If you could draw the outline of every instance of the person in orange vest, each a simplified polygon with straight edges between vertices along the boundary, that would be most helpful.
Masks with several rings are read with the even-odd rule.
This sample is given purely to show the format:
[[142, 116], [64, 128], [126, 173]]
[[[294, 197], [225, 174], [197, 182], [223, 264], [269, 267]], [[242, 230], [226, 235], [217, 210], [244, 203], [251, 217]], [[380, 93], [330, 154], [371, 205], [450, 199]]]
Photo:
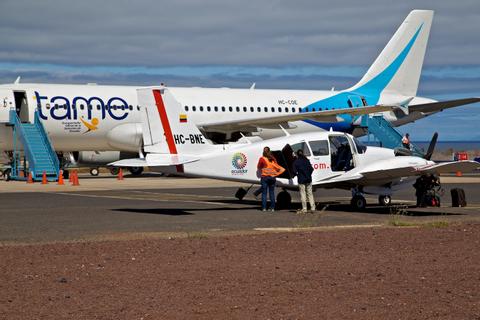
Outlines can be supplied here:
[[282, 174], [286, 170], [279, 165], [274, 157], [271, 152], [269, 147], [264, 147], [262, 157], [260, 157], [257, 165], [257, 169], [259, 170], [261, 176], [262, 196], [262, 211], [267, 211], [267, 190], [269, 195], [270, 201], [270, 206], [269, 211], [273, 212], [275, 207], [275, 191], [276, 177]]
[[409, 150], [410, 150], [411, 145], [410, 144], [409, 133], [407, 133], [403, 136], [402, 141], [402, 143], [403, 147]]

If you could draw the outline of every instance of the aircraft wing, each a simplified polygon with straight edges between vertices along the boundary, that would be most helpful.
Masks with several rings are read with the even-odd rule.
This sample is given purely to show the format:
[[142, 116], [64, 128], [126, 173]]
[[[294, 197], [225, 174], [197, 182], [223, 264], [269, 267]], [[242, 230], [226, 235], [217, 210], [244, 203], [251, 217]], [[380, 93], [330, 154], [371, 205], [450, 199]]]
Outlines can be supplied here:
[[167, 166], [171, 166], [180, 165], [192, 162], [198, 161], [200, 159], [195, 156], [184, 155], [170, 154], [161, 154], [149, 153], [145, 158], [141, 158], [125, 159], [113, 162], [108, 164], [108, 165], [120, 167], [144, 167]]
[[395, 106], [378, 105], [370, 106], [358, 108], [328, 110], [300, 113], [295, 113], [287, 115], [239, 120], [219, 122], [201, 126], [205, 131], [244, 130], [248, 127], [268, 127], [273, 125], [284, 124], [294, 121], [307, 120], [315, 120], [321, 122], [331, 122], [336, 120], [336, 116], [349, 114], [353, 116], [388, 111], [392, 110]]
[[480, 102], [480, 98], [463, 98], [465, 99], [450, 100], [430, 103], [422, 104], [412, 105], [408, 107], [409, 112], [420, 112], [425, 113], [438, 112], [450, 108], [459, 106], [473, 103]]
[[331, 177], [316, 182], [315, 185], [332, 187], [350, 185], [365, 185], [369, 183], [375, 183], [384, 184], [401, 178], [419, 176], [426, 174], [431, 174], [454, 173], [459, 171], [464, 172], [472, 172], [480, 168], [480, 163], [473, 161], [455, 161], [424, 166], [422, 167], [408, 166], [396, 168], [373, 170], [375, 171], [367, 171], [357, 172], [352, 174], [348, 172], [344, 174]]

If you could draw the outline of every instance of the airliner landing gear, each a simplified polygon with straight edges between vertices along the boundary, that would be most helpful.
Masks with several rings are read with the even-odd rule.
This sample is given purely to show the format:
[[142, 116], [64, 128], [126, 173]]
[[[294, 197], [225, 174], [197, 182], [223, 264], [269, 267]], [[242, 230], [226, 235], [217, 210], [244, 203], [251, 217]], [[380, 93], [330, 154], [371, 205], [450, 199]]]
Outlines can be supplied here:
[[292, 199], [290, 194], [284, 189], [279, 193], [278, 193], [276, 201], [276, 207], [279, 209], [288, 209], [291, 207]]
[[90, 170], [90, 174], [93, 176], [98, 176], [99, 174], [99, 168], [91, 168]]
[[391, 196], [387, 195], [381, 195], [380, 197], [379, 195], [379, 200], [378, 200], [380, 205], [383, 206], [387, 206], [391, 205]]
[[109, 169], [111, 174], [115, 176], [119, 174], [120, 168], [118, 167], [110, 167]]
[[143, 167], [129, 167], [128, 169], [131, 174], [135, 176], [137, 176], [141, 175], [144, 169]]
[[359, 189], [355, 188], [353, 189], [352, 190], [352, 195], [351, 204], [352, 208], [356, 210], [357, 211], [363, 211], [366, 207], [366, 200], [362, 193]]

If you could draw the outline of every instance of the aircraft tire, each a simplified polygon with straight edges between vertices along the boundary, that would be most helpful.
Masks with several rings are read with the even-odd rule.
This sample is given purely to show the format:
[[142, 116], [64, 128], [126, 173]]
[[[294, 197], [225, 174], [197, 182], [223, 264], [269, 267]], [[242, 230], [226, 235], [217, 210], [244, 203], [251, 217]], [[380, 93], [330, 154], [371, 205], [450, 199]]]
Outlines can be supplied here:
[[284, 209], [288, 209], [291, 207], [292, 199], [290, 194], [285, 190], [284, 190], [280, 192], [279, 192], [276, 199], [276, 206], [279, 210]]
[[110, 167], [109, 169], [111, 174], [115, 176], [119, 174], [120, 168], [118, 167]]
[[10, 169], [7, 169], [3, 171], [3, 180], [6, 181], [10, 181], [11, 171]]
[[351, 207], [357, 211], [363, 211], [366, 207], [366, 200], [363, 196], [359, 195], [355, 195], [351, 200]]
[[379, 195], [379, 200], [378, 200], [380, 205], [383, 206], [387, 206], [391, 205], [391, 197], [388, 195], [381, 195], [380, 197]]
[[98, 176], [99, 174], [99, 168], [91, 168], [90, 170], [90, 174], [93, 176]]
[[144, 168], [142, 167], [132, 167], [128, 168], [129, 172], [134, 176], [140, 176], [143, 172]]

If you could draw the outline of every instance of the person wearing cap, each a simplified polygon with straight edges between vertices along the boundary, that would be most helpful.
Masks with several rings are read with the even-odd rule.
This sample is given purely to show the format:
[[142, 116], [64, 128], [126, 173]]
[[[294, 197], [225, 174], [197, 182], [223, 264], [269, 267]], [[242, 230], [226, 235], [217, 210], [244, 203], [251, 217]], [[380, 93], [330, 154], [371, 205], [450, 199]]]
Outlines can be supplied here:
[[302, 205], [302, 209], [298, 210], [298, 213], [307, 213], [307, 199], [310, 204], [311, 213], [315, 212], [316, 208], [315, 201], [313, 196], [312, 185], [312, 174], [314, 170], [308, 158], [304, 154], [303, 150], [299, 149], [296, 153], [297, 157], [293, 164], [293, 169], [294, 173], [297, 177], [297, 180], [299, 187]]
[[262, 157], [260, 157], [257, 166], [261, 177], [262, 195], [262, 211], [267, 211], [267, 192], [270, 199], [270, 206], [269, 211], [273, 212], [275, 208], [275, 193], [276, 177], [282, 174], [286, 170], [278, 164], [275, 158], [271, 152], [269, 147], [264, 147]]
[[410, 142], [409, 133], [407, 133], [403, 136], [402, 141], [402, 143], [403, 147], [409, 150], [410, 150], [411, 146]]

